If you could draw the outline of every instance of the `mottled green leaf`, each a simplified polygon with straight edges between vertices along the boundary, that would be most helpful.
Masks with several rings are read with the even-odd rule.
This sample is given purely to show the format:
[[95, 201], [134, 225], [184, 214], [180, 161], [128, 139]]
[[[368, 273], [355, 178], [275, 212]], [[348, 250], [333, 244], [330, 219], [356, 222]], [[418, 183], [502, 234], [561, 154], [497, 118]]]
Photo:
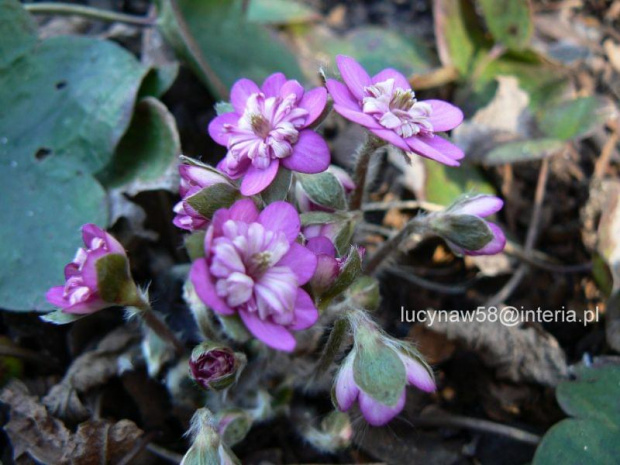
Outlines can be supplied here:
[[483, 15], [490, 31], [496, 40], [511, 49], [523, 49], [528, 45], [533, 29], [531, 7], [529, 0], [479, 0]]
[[296, 176], [306, 194], [307, 194], [311, 201], [319, 205], [337, 210], [344, 210], [346, 207], [346, 200], [343, 186], [335, 175], [329, 172], [314, 174], [297, 174]]
[[152, 97], [148, 97], [137, 103], [129, 129], [120, 141], [110, 164], [97, 176], [105, 187], [117, 187], [135, 180], [146, 182], [155, 180], [164, 175], [171, 165], [175, 163], [180, 152], [180, 142], [174, 118], [160, 101]]
[[539, 122], [540, 128], [547, 136], [563, 140], [567, 140], [585, 136], [597, 127], [602, 126], [605, 121], [610, 115], [609, 107], [597, 97], [584, 97], [569, 101], [564, 102], [548, 107], [542, 108], [539, 115]]
[[205, 188], [185, 199], [189, 205], [201, 215], [206, 218], [210, 219], [217, 210], [221, 208], [229, 208], [239, 197], [239, 191], [233, 186], [226, 183], [218, 183]]
[[20, 3], [16, 0], [0, 0], [0, 69], [4, 68], [16, 59], [26, 54], [29, 50], [33, 48], [37, 41], [37, 33], [36, 24], [29, 14], [24, 10]]
[[426, 200], [430, 202], [446, 206], [450, 204], [457, 198], [463, 194], [474, 192], [477, 193], [496, 194], [492, 185], [484, 179], [478, 168], [464, 162], [460, 167], [449, 167], [431, 160], [424, 160], [425, 174], [425, 186]]
[[248, 21], [267, 24], [288, 24], [312, 21], [320, 18], [320, 14], [316, 10], [300, 1], [294, 0], [250, 0], [247, 15]]
[[286, 199], [292, 182], [292, 173], [290, 170], [280, 167], [276, 176], [272, 182], [261, 194], [262, 199], [265, 204], [269, 204], [276, 201], [281, 201]]
[[[245, 77], [260, 83], [269, 75], [276, 72], [284, 72], [288, 78], [302, 80], [303, 76], [293, 53], [274, 35], [262, 25], [249, 22], [245, 19], [242, 10], [243, 0], [177, 0], [181, 18], [169, 0], [160, 0], [161, 9], [159, 25], [163, 34], [179, 55], [187, 61], [197, 75], [211, 90], [218, 98], [226, 98], [229, 88], [240, 78]], [[188, 33], [193, 39], [188, 40]]]
[[484, 165], [490, 166], [537, 160], [545, 158], [557, 152], [563, 148], [565, 142], [555, 139], [534, 139], [530, 140], [510, 142], [499, 146], [487, 153], [481, 160]]

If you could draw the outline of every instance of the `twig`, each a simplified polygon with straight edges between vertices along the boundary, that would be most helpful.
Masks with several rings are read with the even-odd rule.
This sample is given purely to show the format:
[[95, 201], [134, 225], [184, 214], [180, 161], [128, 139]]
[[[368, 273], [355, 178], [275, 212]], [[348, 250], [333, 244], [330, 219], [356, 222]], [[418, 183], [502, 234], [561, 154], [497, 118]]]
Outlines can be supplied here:
[[383, 243], [366, 264], [364, 268], [364, 272], [369, 275], [376, 271], [380, 264], [397, 249], [401, 242], [402, 242], [415, 231], [416, 227], [421, 225], [420, 219], [414, 218], [402, 228], [399, 232], [388, 239]]
[[178, 30], [183, 41], [186, 45], [195, 61], [198, 65], [203, 73], [212, 84], [216, 93], [218, 93], [221, 98], [226, 99], [228, 98], [228, 89], [211, 68], [203, 55], [201, 50], [183, 16], [179, 6], [176, 0], [168, 0], [173, 14], [178, 24]]
[[34, 364], [49, 366], [50, 364], [50, 360], [34, 351], [16, 346], [6, 345], [0, 345], [0, 356], [15, 357]]
[[130, 465], [131, 463], [135, 463], [134, 460], [149, 444], [158, 434], [156, 431], [151, 431], [141, 437], [131, 450], [118, 462], [118, 465]]
[[404, 201], [376, 202], [367, 203], [361, 207], [362, 211], [380, 211], [394, 209], [394, 208], [406, 210], [411, 209], [422, 209], [434, 212], [443, 210], [445, 207], [441, 205], [425, 201], [411, 200], [406, 200]]
[[143, 17], [109, 11], [91, 7], [79, 5], [59, 3], [43, 2], [34, 4], [23, 4], [24, 8], [29, 12], [33, 14], [64, 15], [74, 15], [107, 22], [119, 22], [144, 27], [151, 27], [156, 25], [156, 21], [150, 17]]
[[614, 131], [607, 140], [604, 145], [602, 149], [599, 157], [595, 164], [595, 167], [593, 175], [594, 178], [602, 178], [605, 174], [609, 165], [612, 156], [619, 139], [618, 132]]
[[385, 270], [388, 273], [394, 274], [419, 286], [436, 292], [453, 295], [461, 295], [466, 293], [468, 289], [468, 286], [455, 284], [445, 285], [429, 281], [416, 275], [411, 271], [404, 267], [391, 267]]
[[592, 267], [592, 263], [588, 262], [581, 264], [566, 265], [552, 261], [552, 257], [548, 257], [541, 252], [534, 250], [528, 253], [519, 245], [510, 241], [508, 241], [503, 253], [512, 256], [532, 266], [556, 273], [578, 273], [591, 271]]
[[540, 442], [541, 437], [532, 433], [513, 427], [481, 419], [461, 416], [443, 414], [439, 415], [430, 414], [411, 419], [413, 424], [423, 427], [450, 427], [463, 428], [495, 434], [507, 437], [525, 443], [536, 445]]
[[[532, 215], [532, 219], [528, 229], [524, 249], [526, 255], [532, 251], [538, 232], [545, 192], [548, 177], [549, 159], [543, 159], [537, 183], [534, 200], [534, 209]], [[504, 285], [502, 289], [488, 300], [486, 304], [487, 307], [496, 306], [508, 298], [518, 286], [529, 270], [529, 265], [523, 262], [519, 267], [508, 282]]]
[[179, 464], [183, 459], [183, 455], [177, 453], [169, 450], [158, 445], [153, 443], [149, 443], [146, 447], [146, 450], [159, 457], [172, 463]]

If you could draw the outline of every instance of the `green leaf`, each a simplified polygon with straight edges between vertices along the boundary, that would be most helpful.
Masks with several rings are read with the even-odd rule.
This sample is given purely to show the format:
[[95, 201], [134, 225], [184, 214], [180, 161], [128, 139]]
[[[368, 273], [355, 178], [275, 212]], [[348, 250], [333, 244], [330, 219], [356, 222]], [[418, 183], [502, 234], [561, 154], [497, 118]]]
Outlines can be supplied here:
[[296, 176], [306, 194], [307, 194], [311, 201], [319, 205], [337, 210], [342, 210], [346, 209], [346, 200], [344, 188], [336, 176], [329, 172], [325, 172], [317, 174], [297, 174]]
[[313, 21], [320, 18], [320, 14], [314, 9], [297, 0], [252, 0], [249, 4], [247, 16], [248, 21], [266, 24], [276, 24], [278, 25]]
[[139, 302], [139, 294], [136, 286], [130, 273], [128, 260], [126, 256], [119, 254], [108, 254], [100, 258], [96, 261], [97, 283], [99, 294], [104, 301], [112, 304], [123, 305], [137, 305]]
[[359, 277], [362, 271], [362, 264], [360, 255], [358, 250], [355, 246], [350, 246], [349, 253], [343, 265], [340, 273], [330, 288], [326, 290], [324, 294], [320, 296], [320, 308], [324, 309], [331, 300], [345, 292], [350, 285]]
[[608, 106], [604, 105], [598, 97], [584, 97], [570, 101], [564, 102], [548, 107], [543, 108], [539, 115], [539, 121], [540, 129], [549, 137], [566, 140], [585, 136], [597, 127], [602, 126], [611, 113], [607, 110]]
[[490, 46], [478, 21], [472, 2], [465, 0], [436, 0], [434, 4], [435, 32], [439, 54], [444, 65], [451, 64], [463, 75], [469, 75], [473, 69], [473, 65], [478, 56], [485, 55]]
[[464, 194], [473, 192], [487, 194], [495, 194], [495, 190], [491, 184], [485, 180], [478, 168], [467, 163], [463, 163], [460, 167], [455, 168], [446, 166], [431, 160], [424, 159], [425, 177], [425, 186], [426, 200], [430, 202], [446, 206], [452, 203], [455, 199]]
[[[244, 19], [242, 10], [243, 0], [177, 0], [181, 18], [169, 0], [160, 0], [161, 8], [159, 19], [159, 26], [164, 36], [176, 51], [179, 56], [185, 59], [197, 75], [218, 98], [227, 98], [227, 91], [241, 76], [259, 83], [271, 74], [279, 71], [285, 73], [289, 79], [304, 79], [294, 54], [282, 42], [262, 25], [248, 22]], [[195, 39], [188, 41], [188, 33]]]
[[39, 317], [44, 321], [54, 324], [59, 325], [69, 324], [88, 316], [90, 314], [74, 314], [66, 313], [61, 310], [57, 310], [41, 316]]
[[479, 0], [483, 15], [490, 31], [498, 42], [500, 42], [508, 48], [513, 49], [522, 49], [528, 46], [533, 30], [531, 6], [529, 0]]
[[174, 63], [151, 69], [146, 76], [140, 89], [138, 97], [141, 99], [145, 97], [152, 97], [159, 98], [167, 92], [173, 84], [177, 77], [179, 69], [179, 64], [175, 62]]
[[419, 38], [405, 36], [395, 31], [373, 26], [364, 26], [353, 30], [343, 37], [336, 36], [323, 29], [310, 27], [298, 29], [297, 34], [301, 36], [305, 46], [328, 55], [333, 60], [337, 54], [349, 55], [357, 59], [364, 68], [372, 75], [386, 68], [395, 68], [407, 76], [414, 73], [423, 73], [429, 71], [435, 67], [437, 60], [427, 46]]
[[556, 139], [535, 139], [531, 140], [510, 142], [497, 147], [486, 154], [481, 160], [484, 165], [490, 166], [537, 160], [545, 158], [561, 150], [564, 146], [564, 142]]
[[617, 439], [620, 434], [620, 404], [618, 400], [620, 396], [620, 365], [607, 365], [599, 368], [581, 367], [577, 372], [577, 379], [573, 381], [565, 381], [558, 386], [556, 393], [558, 402], [564, 411], [573, 418], [564, 420], [554, 426], [547, 432], [537, 450], [533, 461], [534, 465], [558, 464], [577, 465], [586, 463], [605, 464], [615, 464], [620, 453], [620, 443]]
[[180, 142], [175, 120], [163, 103], [152, 97], [147, 97], [136, 105], [134, 114], [129, 129], [119, 143], [111, 163], [96, 177], [108, 188], [117, 187], [135, 180], [146, 182], [155, 180], [163, 176], [173, 163], [174, 165], [180, 152]]
[[220, 183], [204, 188], [186, 199], [189, 205], [201, 215], [206, 218], [211, 219], [213, 215], [218, 209], [230, 207], [239, 197], [239, 191], [233, 186], [226, 183]]
[[354, 379], [359, 388], [379, 402], [388, 406], [394, 406], [399, 400], [406, 385], [406, 371], [403, 363], [395, 351], [381, 342], [372, 330], [360, 326], [356, 331], [355, 336], [357, 353], [353, 362]]
[[347, 218], [340, 214], [335, 213], [321, 212], [307, 212], [300, 214], [300, 217], [302, 226], [305, 226], [317, 224], [330, 224], [345, 220]]
[[0, 0], [0, 69], [4, 68], [20, 57], [24, 55], [34, 47], [37, 41], [37, 29], [35, 21], [32, 18], [23, 8], [18, 0]]
[[292, 172], [286, 168], [280, 167], [275, 178], [269, 186], [261, 193], [261, 197], [264, 203], [268, 204], [286, 199], [292, 182]]

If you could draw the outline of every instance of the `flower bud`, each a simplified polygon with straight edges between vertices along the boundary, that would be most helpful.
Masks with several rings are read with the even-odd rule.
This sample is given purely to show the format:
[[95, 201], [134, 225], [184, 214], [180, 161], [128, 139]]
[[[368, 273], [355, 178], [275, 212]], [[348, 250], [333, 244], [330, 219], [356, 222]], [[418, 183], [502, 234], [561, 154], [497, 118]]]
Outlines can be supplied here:
[[310, 420], [302, 427], [300, 432], [305, 439], [316, 448], [322, 452], [335, 453], [350, 446], [353, 435], [353, 429], [348, 415], [342, 412], [337, 411], [333, 411], [322, 420], [318, 428], [311, 424]]
[[330, 212], [346, 209], [346, 195], [355, 189], [355, 185], [346, 171], [334, 165], [332, 165], [323, 173], [312, 175], [297, 175], [298, 181], [295, 186], [295, 195], [300, 211], [304, 212], [319, 211]]
[[253, 420], [252, 415], [245, 411], [240, 409], [228, 409], [219, 412], [217, 416], [218, 420], [218, 431], [220, 436], [227, 445], [231, 446], [231, 447], [240, 442], [246, 437], [252, 425]]
[[[83, 240], [86, 247], [79, 249], [73, 261], [65, 267], [65, 285], [53, 287], [47, 292], [46, 297], [49, 302], [59, 308], [61, 312], [78, 315], [87, 315], [111, 306], [120, 305], [137, 305], [143, 298], [131, 277], [128, 260], [124, 248], [115, 238], [94, 224], [87, 224], [82, 227]], [[45, 320], [60, 324], [72, 321], [50, 317]]]
[[209, 389], [220, 390], [228, 387], [235, 382], [245, 364], [245, 355], [233, 352], [230, 348], [210, 342], [205, 342], [194, 348], [189, 362], [191, 375], [198, 384], [205, 389]]
[[500, 210], [503, 205], [503, 201], [495, 196], [485, 195], [478, 195], [474, 196], [463, 196], [445, 211], [428, 216], [428, 226], [438, 235], [443, 238], [454, 252], [458, 255], [489, 255], [501, 252], [505, 245], [506, 239], [501, 229], [495, 224], [482, 219]]
[[238, 459], [226, 444], [223, 443], [217, 431], [217, 422], [210, 411], [205, 408], [198, 409], [192, 418], [189, 432], [193, 439], [193, 443], [183, 458], [180, 465], [235, 465], [240, 464]]
[[363, 275], [358, 278], [346, 291], [347, 296], [355, 305], [357, 307], [372, 311], [376, 310], [379, 306], [380, 302], [380, 294], [379, 283], [374, 277]]
[[[205, 196], [221, 201], [213, 210], [227, 205], [226, 198], [235, 199], [236, 190], [227, 177], [222, 173], [211, 167], [193, 162], [179, 165], [179, 173], [181, 177], [179, 190], [182, 200], [175, 205], [173, 209], [176, 215], [173, 222], [177, 227], [192, 231], [206, 228], [210, 220], [210, 215], [205, 213], [204, 209], [198, 207], [203, 203], [202, 197], [206, 194], [208, 189], [210, 195]], [[223, 198], [218, 200], [218, 193]]]

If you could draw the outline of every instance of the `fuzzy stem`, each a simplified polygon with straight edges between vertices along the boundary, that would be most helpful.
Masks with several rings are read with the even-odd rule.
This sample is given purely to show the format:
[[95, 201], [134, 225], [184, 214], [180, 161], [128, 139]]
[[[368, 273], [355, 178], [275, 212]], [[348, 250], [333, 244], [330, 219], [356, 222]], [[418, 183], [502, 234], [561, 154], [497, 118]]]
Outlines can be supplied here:
[[424, 228], [425, 222], [419, 218], [414, 218], [408, 223], [395, 235], [384, 242], [381, 246], [372, 256], [365, 266], [364, 271], [366, 274], [370, 275], [377, 270], [377, 269], [388, 256], [397, 249], [400, 244], [405, 240], [418, 228]]
[[173, 332], [155, 313], [147, 300], [142, 300], [134, 307], [140, 311], [137, 312], [140, 316], [145, 324], [163, 340], [167, 342], [174, 347], [175, 351], [179, 357], [183, 355], [185, 351], [184, 345], [179, 340]]
[[114, 12], [86, 6], [60, 3], [43, 2], [41, 3], [23, 5], [27, 11], [33, 14], [70, 15], [75, 15], [98, 20], [110, 22], [118, 22], [145, 27], [151, 27], [155, 25], [154, 19]]
[[350, 199], [350, 210], [359, 210], [362, 204], [370, 158], [378, 148], [386, 144], [385, 142], [371, 135], [369, 135], [364, 143], [359, 150], [354, 173], [354, 181], [356, 185]]
[[340, 349], [348, 330], [349, 324], [348, 320], [345, 318], [338, 318], [334, 323], [332, 330], [315, 369], [314, 377], [316, 379], [323, 375], [329, 368], [337, 355]]

